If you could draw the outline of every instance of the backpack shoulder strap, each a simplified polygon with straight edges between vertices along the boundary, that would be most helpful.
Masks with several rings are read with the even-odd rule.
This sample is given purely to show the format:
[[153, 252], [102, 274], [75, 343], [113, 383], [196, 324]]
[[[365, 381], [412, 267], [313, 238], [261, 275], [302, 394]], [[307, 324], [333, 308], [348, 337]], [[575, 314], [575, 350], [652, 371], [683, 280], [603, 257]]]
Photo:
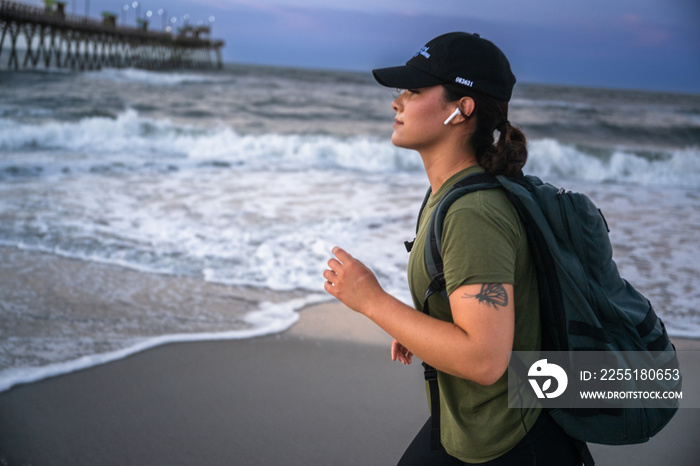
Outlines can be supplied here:
[[442, 255], [442, 238], [443, 224], [448, 211], [454, 202], [465, 195], [480, 190], [498, 188], [500, 184], [496, 177], [484, 173], [480, 173], [464, 177], [452, 186], [439, 201], [431, 216], [425, 243], [425, 262], [431, 278], [431, 283], [425, 295], [423, 312], [429, 315], [428, 298], [437, 292], [445, 292], [445, 285]]
[[[420, 222], [422, 214], [429, 200], [432, 193], [432, 188], [429, 186], [422, 202], [416, 222], [416, 234], [417, 234], [420, 226]], [[415, 242], [415, 238], [411, 241], [405, 241], [404, 244], [406, 248], [407, 252], [411, 252]]]
[[563, 313], [564, 303], [555, 259], [549, 246], [556, 243], [552, 230], [536, 199], [535, 191], [541, 191], [539, 196], [554, 198], [558, 190], [554, 186], [544, 184], [539, 178], [532, 176], [526, 176], [516, 179], [499, 176], [498, 178], [508, 197], [518, 214], [525, 230], [536, 272], [540, 309], [540, 319], [543, 327], [542, 332], [542, 350], [565, 351], [569, 350], [566, 319]]

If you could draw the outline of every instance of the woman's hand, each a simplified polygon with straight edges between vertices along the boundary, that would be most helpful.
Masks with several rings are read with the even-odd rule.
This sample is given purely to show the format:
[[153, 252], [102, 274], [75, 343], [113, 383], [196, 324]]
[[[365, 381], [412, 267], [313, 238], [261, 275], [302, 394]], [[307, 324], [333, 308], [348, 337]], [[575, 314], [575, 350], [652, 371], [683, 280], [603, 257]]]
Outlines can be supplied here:
[[380, 298], [386, 294], [379, 284], [375, 276], [369, 268], [339, 247], [335, 247], [332, 252], [336, 256], [328, 261], [329, 269], [324, 271], [323, 275], [326, 280], [324, 287], [327, 292], [355, 311], [365, 314], [372, 304], [378, 304]]
[[391, 355], [392, 361], [396, 361], [397, 359], [403, 364], [407, 365], [412, 363], [413, 355], [410, 351], [395, 339], [394, 339], [391, 346]]
[[[327, 292], [338, 299], [350, 308], [363, 314], [373, 305], [380, 306], [381, 299], [389, 297], [381, 287], [370, 269], [339, 247], [335, 247], [332, 252], [337, 257], [329, 259], [328, 264], [329, 269], [324, 271], [323, 276], [327, 280], [324, 286]], [[391, 356], [393, 361], [399, 360], [402, 364], [411, 364], [414, 354], [401, 344], [398, 340], [394, 339], [391, 346]]]

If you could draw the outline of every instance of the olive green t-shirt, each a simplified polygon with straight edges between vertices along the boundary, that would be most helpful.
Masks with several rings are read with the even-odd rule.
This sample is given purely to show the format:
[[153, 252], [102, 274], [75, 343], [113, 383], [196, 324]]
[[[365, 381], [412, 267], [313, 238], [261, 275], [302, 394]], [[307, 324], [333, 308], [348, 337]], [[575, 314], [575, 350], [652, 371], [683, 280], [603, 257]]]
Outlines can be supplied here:
[[[460, 198], [451, 206], [445, 218], [442, 237], [442, 254], [448, 296], [462, 285], [492, 283], [514, 285], [515, 325], [513, 351], [536, 351], [540, 346], [539, 306], [536, 277], [527, 242], [526, 234], [515, 210], [503, 191], [499, 188], [474, 192]], [[520, 408], [508, 408], [508, 386], [507, 371], [494, 385], [486, 386], [438, 371], [441, 414], [441, 441], [447, 452], [465, 462], [477, 463], [489, 461], [502, 455], [516, 445], [525, 435]], [[438, 202], [449, 188], [457, 181], [468, 174], [484, 172], [477, 164], [456, 174], [444, 183], [437, 193], [432, 194], [421, 216], [419, 228], [409, 261], [408, 276], [413, 301], [418, 310], [422, 310], [424, 296], [430, 281], [425, 261], [424, 248], [430, 216]], [[449, 302], [440, 295], [433, 295], [430, 302], [430, 316], [446, 321], [453, 322]], [[540, 413], [538, 407], [522, 411], [528, 430], [532, 427]]]

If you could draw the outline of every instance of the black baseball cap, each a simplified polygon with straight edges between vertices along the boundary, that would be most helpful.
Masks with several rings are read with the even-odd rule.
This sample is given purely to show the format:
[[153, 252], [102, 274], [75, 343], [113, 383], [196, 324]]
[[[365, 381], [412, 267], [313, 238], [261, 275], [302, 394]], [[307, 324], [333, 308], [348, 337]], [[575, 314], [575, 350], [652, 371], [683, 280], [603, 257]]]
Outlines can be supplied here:
[[491, 42], [482, 38], [477, 34], [458, 32], [452, 32], [432, 39], [402, 66], [377, 69], [373, 70], [374, 78], [383, 86], [405, 89], [412, 89], [443, 84], [450, 84], [458, 88], [471, 89], [500, 100], [510, 101], [516, 79], [511, 70], [509, 62], [501, 50]]

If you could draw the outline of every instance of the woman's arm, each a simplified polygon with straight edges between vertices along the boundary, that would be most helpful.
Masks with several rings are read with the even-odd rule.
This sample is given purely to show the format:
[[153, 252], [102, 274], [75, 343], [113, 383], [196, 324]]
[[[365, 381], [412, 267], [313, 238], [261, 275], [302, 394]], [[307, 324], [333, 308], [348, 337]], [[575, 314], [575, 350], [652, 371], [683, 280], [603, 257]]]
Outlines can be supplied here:
[[383, 290], [370, 270], [342, 249], [335, 247], [333, 252], [336, 257], [328, 261], [329, 269], [324, 272], [326, 291], [354, 310], [368, 317], [418, 357], [438, 370], [485, 385], [494, 384], [506, 371], [513, 340], [514, 324], [513, 290], [510, 284], [468, 285], [460, 287], [449, 296], [454, 323], [442, 321], [429, 316], [403, 303]]

